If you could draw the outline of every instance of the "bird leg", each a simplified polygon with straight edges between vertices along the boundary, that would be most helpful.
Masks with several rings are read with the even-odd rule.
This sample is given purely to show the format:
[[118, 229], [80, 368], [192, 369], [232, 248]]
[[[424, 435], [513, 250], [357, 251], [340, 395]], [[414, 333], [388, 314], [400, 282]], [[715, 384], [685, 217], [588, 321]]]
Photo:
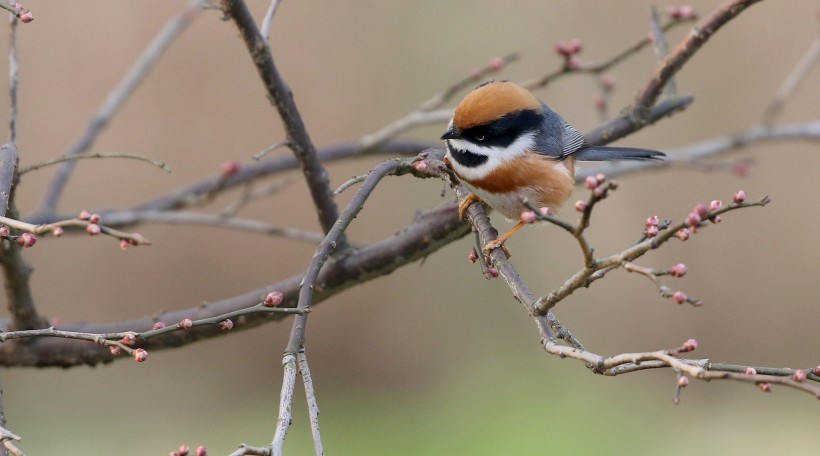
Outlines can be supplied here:
[[504, 244], [508, 238], [512, 236], [516, 232], [526, 224], [525, 222], [521, 221], [511, 229], [507, 232], [497, 237], [496, 239], [489, 242], [483, 247], [482, 251], [485, 257], [485, 258], [489, 258], [490, 252], [496, 248], [501, 247], [508, 258], [511, 257], [511, 254]]
[[459, 202], [458, 209], [459, 220], [465, 220], [465, 215], [467, 210], [471, 204], [477, 201], [483, 203], [483, 201], [476, 195], [471, 193]]

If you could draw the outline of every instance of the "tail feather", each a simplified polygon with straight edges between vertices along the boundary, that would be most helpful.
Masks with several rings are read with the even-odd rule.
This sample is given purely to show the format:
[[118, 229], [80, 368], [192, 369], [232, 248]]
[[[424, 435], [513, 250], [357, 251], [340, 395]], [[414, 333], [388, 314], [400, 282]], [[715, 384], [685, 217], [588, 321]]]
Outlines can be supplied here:
[[626, 160], [648, 161], [649, 160], [663, 160], [666, 155], [662, 152], [652, 150], [636, 148], [621, 147], [586, 146], [578, 150], [573, 154], [577, 160], [588, 161], [603, 161]]

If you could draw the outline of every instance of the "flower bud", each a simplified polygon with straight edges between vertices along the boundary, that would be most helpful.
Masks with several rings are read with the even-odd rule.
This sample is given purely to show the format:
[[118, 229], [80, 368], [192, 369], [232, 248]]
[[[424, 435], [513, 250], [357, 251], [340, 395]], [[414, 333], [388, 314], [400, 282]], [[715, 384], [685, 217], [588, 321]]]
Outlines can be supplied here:
[[532, 223], [536, 221], [537, 217], [534, 211], [528, 210], [526, 211], [521, 212], [520, 216], [520, 220], [525, 223]]
[[739, 190], [733, 194], [733, 202], [736, 204], [740, 204], [744, 202], [746, 198], [746, 194], [743, 190]]
[[586, 201], [582, 200], [577, 200], [574, 206], [576, 211], [579, 212], [584, 212], [589, 204]]
[[674, 301], [678, 304], [682, 304], [687, 302], [688, 300], [688, 296], [682, 291], [677, 291], [672, 295], [673, 301]]
[[155, 330], [157, 330], [162, 329], [166, 327], [165, 323], [161, 322], [162, 321], [158, 321], [154, 323], [153, 328]]
[[226, 331], [230, 330], [233, 328], [234, 324], [232, 320], [228, 319], [221, 321], [218, 325], [221, 330]]
[[684, 241], [688, 240], [691, 234], [691, 231], [687, 228], [683, 228], [679, 230], [678, 230], [675, 235], [679, 240]]
[[744, 372], [747, 375], [756, 375], [757, 373], [756, 369], [752, 367], [747, 367]]
[[807, 374], [806, 371], [802, 370], [797, 370], [791, 377], [792, 377], [792, 379], [798, 382], [805, 382], [807, 378]]
[[656, 237], [659, 233], [659, 227], [655, 225], [650, 225], [652, 226], [647, 226], [645, 229], [645, 234], [647, 238], [652, 238]]
[[264, 305], [268, 307], [275, 307], [282, 303], [284, 296], [282, 292], [278, 291], [272, 291], [266, 296], [264, 301]]
[[686, 376], [682, 376], [678, 378], [678, 386], [682, 388], [688, 386], [689, 382], [689, 378]]
[[87, 233], [91, 236], [96, 236], [100, 234], [101, 232], [101, 228], [98, 224], [92, 223], [91, 222], [86, 228]]
[[688, 272], [688, 268], [685, 264], [681, 263], [676, 263], [670, 271], [670, 275], [671, 275], [678, 278], [683, 277]]
[[693, 351], [697, 349], [698, 343], [696, 339], [689, 339], [683, 344], [682, 348], [682, 352], [689, 352]]
[[761, 391], [766, 392], [766, 393], [771, 392], [771, 385], [768, 383], [764, 383], [766, 382], [762, 383], [759, 383], [758, 385], [761, 390]]
[[148, 352], [141, 348], [139, 348], [134, 351], [133, 355], [134, 359], [138, 362], [143, 362], [147, 360], [148, 358]]
[[191, 319], [187, 318], [180, 321], [179, 326], [182, 329], [190, 329], [193, 325], [193, 323]]

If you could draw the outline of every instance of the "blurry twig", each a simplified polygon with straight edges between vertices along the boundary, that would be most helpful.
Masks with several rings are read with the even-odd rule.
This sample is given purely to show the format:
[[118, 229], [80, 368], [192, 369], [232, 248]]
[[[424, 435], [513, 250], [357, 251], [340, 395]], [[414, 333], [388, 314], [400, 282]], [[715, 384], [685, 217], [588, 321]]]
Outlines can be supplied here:
[[140, 154], [122, 153], [94, 153], [92, 154], [86, 154], [70, 156], [65, 155], [55, 159], [49, 160], [25, 167], [22, 167], [18, 170], [20, 175], [49, 166], [75, 160], [86, 159], [113, 158], [120, 158], [131, 159], [145, 162], [153, 165], [170, 174], [171, 168], [166, 163]]
[[[146, 77], [159, 59], [181, 33], [196, 19], [203, 8], [204, 0], [192, 0], [179, 14], [171, 19], [143, 52], [115, 88], [110, 91], [102, 105], [93, 116], [82, 135], [63, 155], [67, 157], [73, 157], [84, 153], [91, 147], [99, 133], [104, 129], [125, 102]], [[54, 212], [77, 162], [70, 159], [61, 165], [46, 192], [38, 212], [49, 214]]]
[[804, 55], [798, 62], [781, 85], [771, 102], [764, 112], [762, 118], [762, 124], [767, 125], [772, 123], [774, 119], [780, 112], [785, 105], [786, 101], [793, 93], [815, 65], [820, 57], [820, 35], [814, 39]]

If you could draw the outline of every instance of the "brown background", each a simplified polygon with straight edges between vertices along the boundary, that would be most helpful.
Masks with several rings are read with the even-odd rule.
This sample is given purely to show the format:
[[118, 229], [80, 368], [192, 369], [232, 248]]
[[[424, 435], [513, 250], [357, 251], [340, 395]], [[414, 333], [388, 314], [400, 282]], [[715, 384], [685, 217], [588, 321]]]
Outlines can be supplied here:
[[[307, 347], [318, 390], [328, 454], [392, 453], [425, 454], [539, 454], [558, 447], [571, 454], [689, 454], [694, 444], [708, 454], [758, 454], [817, 448], [817, 402], [803, 394], [778, 388], [768, 396], [749, 385], [693, 382], [677, 408], [671, 404], [675, 376], [667, 370], [612, 378], [593, 377], [580, 364], [545, 356], [531, 321], [501, 281], [485, 281], [466, 258], [472, 242], [465, 238], [424, 261], [325, 301], [310, 318]], [[647, 279], [620, 272], [563, 302], [556, 313], [591, 349], [605, 354], [672, 347], [693, 336], [701, 343], [696, 356], [755, 365], [807, 367], [820, 363], [815, 337], [818, 325], [817, 144], [790, 142], [755, 146], [731, 157], [755, 159], [749, 176], [682, 168], [623, 178], [621, 188], [597, 211], [590, 237], [599, 253], [613, 252], [632, 242], [648, 214], [680, 219], [698, 202], [725, 199], [741, 187], [753, 198], [771, 195], [771, 206], [726, 215], [723, 224], [647, 256], [642, 263], [656, 268], [686, 262], [690, 275], [667, 283], [705, 301], [698, 309], [662, 300]], [[646, 1], [465, 2], [370, 2], [283, 2], [274, 23], [271, 42], [279, 67], [290, 84], [317, 146], [356, 139], [413, 110], [419, 103], [493, 57], [517, 50], [524, 57], [500, 76], [515, 80], [527, 79], [560, 65], [551, 48], [556, 41], [576, 37], [584, 40], [584, 61], [602, 61], [647, 33]], [[166, 454], [180, 443], [206, 444], [219, 455], [244, 442], [262, 445], [271, 438], [281, 378], [280, 359], [290, 325], [275, 324], [179, 350], [153, 353], [148, 363], [121, 362], [95, 369], [2, 371], [8, 427], [23, 437], [28, 454]], [[146, 164], [120, 160], [82, 161], [60, 205], [63, 211], [128, 206], [216, 172], [226, 158], [243, 160], [284, 137], [234, 25], [208, 10], [185, 32], [95, 143], [93, 151], [141, 153], [168, 162], [175, 170], [169, 176]], [[25, 255], [34, 268], [35, 297], [44, 314], [68, 321], [103, 321], [136, 317], [227, 297], [301, 272], [314, 250], [309, 244], [215, 229], [153, 225], [139, 228], [155, 245], [123, 252], [109, 239], [78, 237], [43, 241]], [[21, 67], [19, 148], [24, 166], [59, 156], [80, 134], [109, 91], [182, 2], [28, 1], [37, 20], [20, 28], [18, 37]], [[696, 102], [685, 112], [620, 142], [666, 150], [733, 132], [757, 122], [778, 86], [818, 33], [816, 1], [762, 2], [719, 33], [687, 66], [676, 81], [681, 92], [695, 94]], [[398, 178], [387, 180], [350, 229], [354, 240], [380, 240], [408, 222], [416, 210], [440, 204], [440, 183]], [[516, 265], [536, 291], [545, 292], [580, 267], [580, 256], [570, 239], [552, 227], [529, 228], [509, 242]], [[303, 185], [295, 173], [294, 183], [276, 197], [253, 204], [240, 215], [315, 231], [317, 224]], [[563, 80], [537, 94], [583, 131], [596, 126], [593, 79], [578, 77]], [[647, 50], [612, 72], [618, 82], [612, 109], [625, 106], [654, 66], [655, 56]], [[783, 122], [818, 118], [818, 72], [814, 71], [784, 111]], [[17, 199], [24, 213], [35, 208], [54, 168], [26, 175]], [[333, 186], [368, 170], [377, 158], [330, 165]], [[301, 401], [290, 448], [299, 455], [309, 444]], [[413, 138], [435, 141], [444, 126], [413, 131]], [[695, 10], [706, 14], [718, 2], [696, 1]], [[260, 18], [268, 2], [252, 1], [251, 7]], [[234, 193], [208, 209], [217, 211], [236, 197]], [[678, 28], [669, 38], [675, 43], [687, 32]]]

